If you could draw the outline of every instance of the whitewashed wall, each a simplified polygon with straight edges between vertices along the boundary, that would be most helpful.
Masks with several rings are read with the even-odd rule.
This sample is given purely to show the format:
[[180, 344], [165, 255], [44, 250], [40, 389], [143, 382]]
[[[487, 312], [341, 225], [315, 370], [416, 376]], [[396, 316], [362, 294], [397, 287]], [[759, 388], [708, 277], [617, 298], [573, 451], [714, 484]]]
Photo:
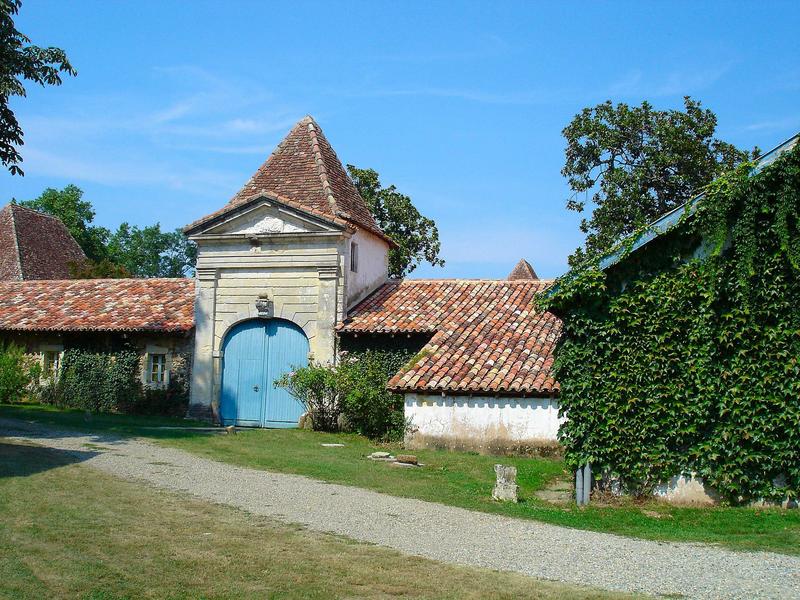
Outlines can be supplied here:
[[386, 241], [366, 231], [360, 229], [355, 232], [350, 240], [358, 244], [358, 271], [354, 273], [350, 269], [350, 243], [346, 244], [344, 249], [345, 257], [344, 265], [346, 269], [345, 275], [347, 294], [347, 305], [349, 309], [387, 281], [388, 269], [388, 253], [389, 247]]
[[411, 423], [411, 431], [405, 441], [413, 447], [421, 447], [431, 445], [473, 446], [477, 448], [522, 442], [555, 441], [561, 421], [558, 416], [558, 401], [553, 398], [481, 397], [405, 394], [405, 416]]

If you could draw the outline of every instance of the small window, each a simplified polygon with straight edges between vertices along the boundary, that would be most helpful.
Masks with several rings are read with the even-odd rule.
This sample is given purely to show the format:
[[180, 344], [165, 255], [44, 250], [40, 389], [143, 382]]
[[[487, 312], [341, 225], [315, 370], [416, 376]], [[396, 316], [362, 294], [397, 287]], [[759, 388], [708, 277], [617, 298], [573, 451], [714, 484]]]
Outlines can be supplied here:
[[358, 244], [354, 242], [351, 242], [350, 251], [350, 269], [353, 273], [358, 271]]
[[43, 352], [43, 377], [50, 379], [54, 379], [58, 377], [60, 366], [61, 352], [57, 350], [47, 350]]
[[148, 382], [154, 384], [162, 384], [166, 383], [166, 354], [149, 354], [148, 365]]

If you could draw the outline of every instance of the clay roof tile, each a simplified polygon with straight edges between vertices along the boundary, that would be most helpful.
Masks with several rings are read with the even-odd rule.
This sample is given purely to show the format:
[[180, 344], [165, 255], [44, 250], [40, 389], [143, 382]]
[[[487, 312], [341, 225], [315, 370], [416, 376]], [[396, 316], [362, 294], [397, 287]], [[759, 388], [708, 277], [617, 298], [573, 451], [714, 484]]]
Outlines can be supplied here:
[[550, 287], [551, 281], [535, 279], [509, 281], [483, 280], [407, 280], [389, 282], [353, 309], [346, 323], [339, 326], [339, 331], [355, 333], [379, 333], [388, 331], [415, 332], [422, 331], [435, 332], [418, 362], [391, 379], [388, 386], [395, 391], [424, 392], [467, 392], [482, 394], [506, 393], [548, 395], [558, 393], [558, 384], [551, 376], [552, 354], [561, 331], [561, 321], [551, 313], [534, 311], [534, 296]]

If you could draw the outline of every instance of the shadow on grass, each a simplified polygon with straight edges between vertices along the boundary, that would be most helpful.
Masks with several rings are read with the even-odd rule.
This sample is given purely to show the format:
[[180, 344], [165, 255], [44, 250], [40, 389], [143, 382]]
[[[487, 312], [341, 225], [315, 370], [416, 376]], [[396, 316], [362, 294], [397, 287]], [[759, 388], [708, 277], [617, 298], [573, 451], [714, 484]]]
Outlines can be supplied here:
[[[16, 405], [0, 404], [0, 433], [17, 430], [29, 433], [37, 428], [44, 427], [48, 428], [48, 437], [96, 436], [98, 442], [112, 444], [121, 437], [141, 436], [164, 439], [202, 437], [225, 433], [224, 428], [211, 426], [207, 423], [184, 418], [139, 416], [105, 413], [96, 413], [75, 409], [60, 409], [52, 406], [33, 404], [20, 404]], [[72, 434], [69, 430], [76, 430]]]
[[83, 451], [72, 451], [58, 450], [36, 446], [23, 444], [0, 442], [0, 478], [23, 477], [76, 463], [82, 462], [96, 456], [98, 452], [89, 450]]

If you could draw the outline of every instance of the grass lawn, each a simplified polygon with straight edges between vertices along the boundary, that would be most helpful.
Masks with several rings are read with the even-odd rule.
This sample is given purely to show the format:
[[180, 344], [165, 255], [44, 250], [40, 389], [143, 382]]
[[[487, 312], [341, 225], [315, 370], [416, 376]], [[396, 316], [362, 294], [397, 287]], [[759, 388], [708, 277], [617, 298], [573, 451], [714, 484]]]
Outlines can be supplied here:
[[610, 599], [624, 596], [536, 580], [515, 574], [452, 566], [285, 525], [232, 509], [120, 480], [74, 462], [66, 453], [35, 446], [11, 443], [0, 438], [0, 597], [7, 598], [255, 598], [299, 597], [306, 598], [465, 598]]
[[[395, 495], [422, 499], [477, 510], [542, 521], [560, 525], [650, 539], [715, 543], [739, 550], [767, 550], [789, 554], [800, 554], [800, 510], [794, 510], [715, 507], [711, 508], [681, 508], [654, 501], [638, 504], [626, 500], [612, 506], [594, 505], [580, 509], [573, 506], [558, 506], [539, 499], [533, 494], [558, 478], [567, 476], [559, 460], [490, 457], [470, 453], [426, 450], [414, 452], [425, 467], [417, 469], [398, 469], [386, 464], [367, 460], [366, 455], [378, 449], [397, 451], [399, 447], [381, 447], [359, 436], [344, 434], [326, 434], [296, 430], [246, 430], [232, 436], [187, 431], [148, 429], [144, 426], [186, 424], [183, 420], [134, 418], [116, 415], [94, 415], [87, 421], [82, 412], [56, 410], [46, 407], [0, 405], [0, 416], [20, 418], [56, 426], [141, 436], [206, 457], [243, 466], [304, 475], [327, 481], [362, 487]], [[494, 479], [493, 465], [497, 462], [517, 465], [522, 502], [517, 505], [493, 502], [490, 497]], [[344, 443], [345, 447], [331, 448], [320, 445], [333, 442]]]

